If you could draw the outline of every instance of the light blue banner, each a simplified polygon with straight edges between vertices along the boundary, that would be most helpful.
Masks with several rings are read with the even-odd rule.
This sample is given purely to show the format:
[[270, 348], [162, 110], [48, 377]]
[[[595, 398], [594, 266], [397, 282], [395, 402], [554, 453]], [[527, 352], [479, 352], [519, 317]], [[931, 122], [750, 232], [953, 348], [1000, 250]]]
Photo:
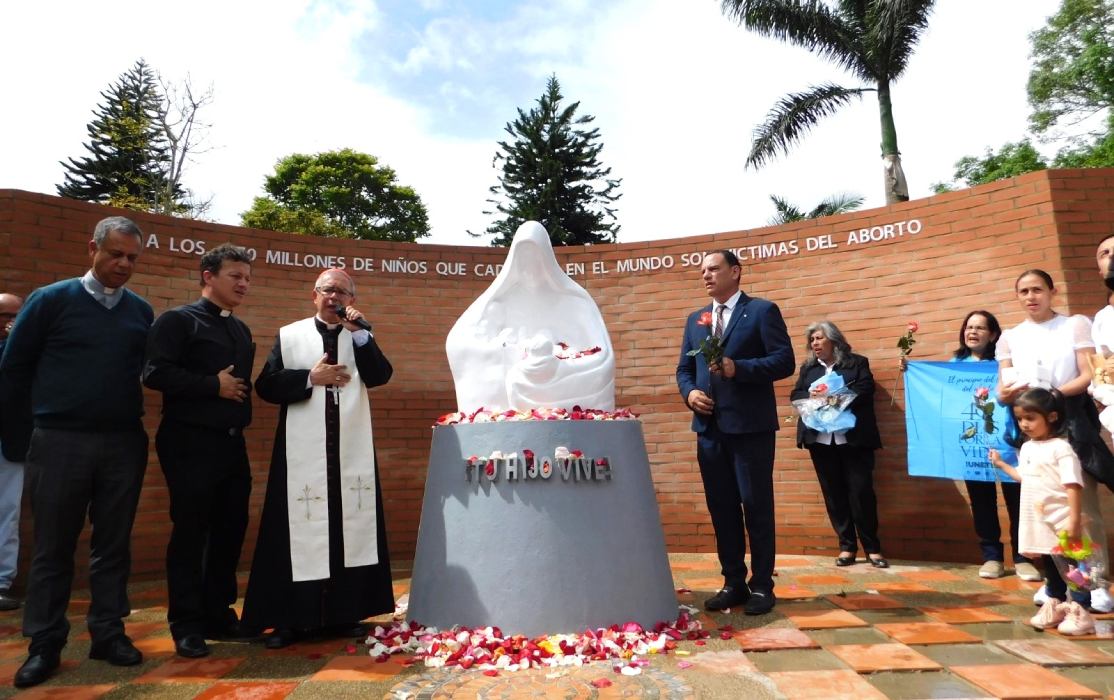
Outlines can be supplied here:
[[995, 401], [998, 367], [998, 362], [931, 362], [909, 361], [905, 374], [906, 422], [908, 449], [908, 471], [910, 475], [982, 481], [1013, 481], [988, 462], [987, 452], [990, 447], [999, 450], [1006, 462], [1017, 464], [1016, 450], [1002, 440], [1007, 428], [1008, 409]]

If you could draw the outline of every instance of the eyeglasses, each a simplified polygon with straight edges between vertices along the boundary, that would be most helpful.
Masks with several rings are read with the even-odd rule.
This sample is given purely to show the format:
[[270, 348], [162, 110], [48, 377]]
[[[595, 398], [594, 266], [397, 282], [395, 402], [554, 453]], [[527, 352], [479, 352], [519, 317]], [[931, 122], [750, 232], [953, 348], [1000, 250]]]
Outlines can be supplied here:
[[333, 286], [326, 286], [322, 287], [315, 287], [315, 290], [319, 293], [325, 295], [348, 296], [352, 296], [351, 292], [345, 289]]

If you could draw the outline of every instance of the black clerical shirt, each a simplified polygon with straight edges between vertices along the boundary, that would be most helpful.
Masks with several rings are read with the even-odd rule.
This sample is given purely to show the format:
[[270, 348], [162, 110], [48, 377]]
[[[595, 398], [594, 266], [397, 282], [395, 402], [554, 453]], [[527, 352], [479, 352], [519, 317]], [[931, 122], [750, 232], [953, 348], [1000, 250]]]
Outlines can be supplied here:
[[[251, 420], [251, 381], [255, 348], [248, 326], [207, 299], [202, 297], [196, 302], [169, 310], [156, 320], [149, 334], [143, 380], [145, 386], [163, 393], [163, 418], [190, 424], [226, 429], [247, 427]], [[217, 373], [231, 365], [233, 375], [245, 381], [248, 386], [248, 395], [242, 403], [220, 397]]]

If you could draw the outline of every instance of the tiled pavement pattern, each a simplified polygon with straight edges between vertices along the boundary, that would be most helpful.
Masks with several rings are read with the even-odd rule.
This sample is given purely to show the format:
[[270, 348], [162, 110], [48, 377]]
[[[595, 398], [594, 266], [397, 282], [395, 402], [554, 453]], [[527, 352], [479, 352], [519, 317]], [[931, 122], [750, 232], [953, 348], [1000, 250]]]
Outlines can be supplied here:
[[[147, 657], [141, 666], [123, 669], [87, 659], [89, 640], [83, 631], [87, 593], [77, 592], [70, 612], [74, 630], [59, 673], [47, 684], [18, 694], [19, 698], [242, 698], [246, 699], [378, 697], [441, 698], [854, 698], [1114, 698], [1114, 614], [1100, 618], [1099, 636], [1071, 639], [1032, 629], [1022, 622], [1035, 612], [1030, 599], [1036, 586], [1011, 576], [996, 580], [978, 579], [976, 566], [895, 562], [890, 570], [876, 570], [864, 563], [836, 570], [830, 557], [785, 556], [777, 558], [779, 604], [772, 615], [748, 619], [738, 611], [700, 616], [712, 636], [704, 642], [681, 642], [680, 653], [654, 657], [641, 676], [616, 675], [607, 664], [486, 676], [477, 671], [460, 672], [406, 664], [402, 657], [376, 664], [354, 640], [317, 640], [270, 652], [258, 644], [217, 643], [210, 658], [194, 661], [175, 658], [165, 622], [165, 587], [158, 582], [134, 585], [128, 631]], [[681, 602], [698, 607], [719, 585], [716, 562], [711, 555], [673, 555], [673, 570]], [[16, 695], [10, 679], [26, 655], [18, 611], [0, 614], [0, 698]], [[403, 570], [396, 574], [396, 592], [405, 594], [409, 582]]]

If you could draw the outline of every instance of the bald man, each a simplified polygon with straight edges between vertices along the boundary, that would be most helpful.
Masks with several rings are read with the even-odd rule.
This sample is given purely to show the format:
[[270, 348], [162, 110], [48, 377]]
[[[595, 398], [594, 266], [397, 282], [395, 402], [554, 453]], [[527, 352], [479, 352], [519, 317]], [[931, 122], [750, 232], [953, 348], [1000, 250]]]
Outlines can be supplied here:
[[[23, 465], [26, 449], [17, 449], [14, 440], [10, 446], [0, 438], [0, 612], [18, 609], [21, 601], [11, 595], [10, 588], [17, 571], [19, 543], [19, 527], [24, 471]], [[16, 316], [22, 305], [22, 298], [9, 293], [1, 293], [0, 298], [0, 357]], [[24, 419], [24, 423], [29, 422], [29, 413]], [[8, 417], [13, 422], [19, 417]], [[5, 419], [0, 415], [0, 423]]]
[[279, 649], [308, 636], [367, 636], [361, 620], [395, 609], [381, 498], [374, 449], [368, 388], [386, 384], [393, 369], [380, 349], [362, 313], [351, 305], [356, 299], [355, 283], [343, 270], [331, 269], [318, 276], [312, 294], [316, 315], [282, 327], [255, 387], [258, 397], [281, 406], [260, 528], [243, 610], [243, 625], [260, 629], [274, 628], [264, 641], [267, 648]]

